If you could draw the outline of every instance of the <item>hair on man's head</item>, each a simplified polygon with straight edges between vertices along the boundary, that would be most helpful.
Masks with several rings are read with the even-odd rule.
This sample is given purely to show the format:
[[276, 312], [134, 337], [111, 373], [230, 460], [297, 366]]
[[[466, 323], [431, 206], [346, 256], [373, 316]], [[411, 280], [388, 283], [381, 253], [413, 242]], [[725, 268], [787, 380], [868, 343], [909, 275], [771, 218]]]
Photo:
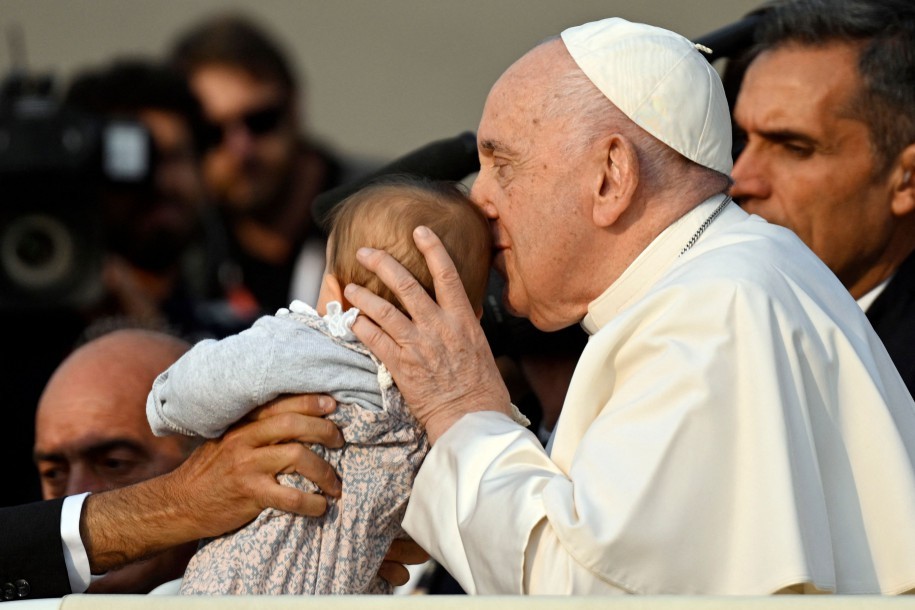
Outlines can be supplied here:
[[491, 235], [488, 221], [457, 184], [407, 176], [392, 176], [372, 183], [341, 202], [331, 213], [330, 251], [328, 269], [343, 285], [353, 283], [364, 286], [402, 309], [394, 293], [356, 260], [356, 250], [364, 246], [385, 250], [411, 272], [434, 299], [435, 293], [432, 278], [423, 256], [415, 245], [412, 235], [417, 226], [427, 226], [438, 236], [454, 263], [473, 307], [480, 307], [485, 294], [492, 251]]
[[837, 43], [853, 44], [859, 48], [857, 68], [863, 85], [852, 100], [850, 111], [869, 126], [875, 151], [883, 169], [887, 170], [903, 148], [915, 142], [915, 4], [910, 0], [792, 0], [777, 4], [765, 12], [756, 32], [757, 43], [752, 55], [791, 44], [806, 46], [824, 46]]
[[180, 37], [173, 47], [171, 62], [187, 75], [203, 66], [217, 64], [238, 67], [261, 81], [278, 83], [288, 96], [296, 92], [296, 79], [288, 61], [277, 43], [262, 29], [251, 20], [239, 14], [223, 14], [204, 21]]
[[207, 129], [200, 104], [191, 91], [183, 75], [166, 66], [144, 59], [117, 59], [102, 68], [84, 70], [71, 81], [65, 96], [65, 105], [103, 116], [127, 116], [134, 117], [140, 112], [146, 110], [156, 110], [170, 113], [181, 117], [190, 129], [198, 152], [206, 145]]

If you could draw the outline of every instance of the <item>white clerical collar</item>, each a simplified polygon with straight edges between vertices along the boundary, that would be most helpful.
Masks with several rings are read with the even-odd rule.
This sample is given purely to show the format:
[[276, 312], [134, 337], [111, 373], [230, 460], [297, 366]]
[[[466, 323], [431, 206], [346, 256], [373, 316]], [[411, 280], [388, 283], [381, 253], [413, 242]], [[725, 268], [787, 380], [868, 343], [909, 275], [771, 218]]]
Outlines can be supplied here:
[[615, 282], [602, 294], [589, 304], [588, 311], [581, 324], [586, 332], [593, 334], [607, 323], [621, 311], [639, 298], [665, 274], [687, 244], [691, 242], [700, 227], [707, 226], [707, 222], [720, 207], [725, 199], [725, 195], [715, 195], [692, 209], [662, 232], [646, 247]]
[[856, 301], [861, 309], [866, 312], [885, 289], [895, 275], [893, 274], [875, 287]]

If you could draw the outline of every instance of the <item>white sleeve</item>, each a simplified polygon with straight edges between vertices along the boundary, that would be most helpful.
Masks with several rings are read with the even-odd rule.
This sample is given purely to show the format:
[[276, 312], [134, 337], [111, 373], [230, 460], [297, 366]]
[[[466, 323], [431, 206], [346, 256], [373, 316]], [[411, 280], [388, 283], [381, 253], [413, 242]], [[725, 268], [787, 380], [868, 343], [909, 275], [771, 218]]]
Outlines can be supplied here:
[[466, 415], [440, 437], [426, 458], [416, 478], [404, 523], [405, 530], [452, 574], [467, 592], [472, 594], [577, 593], [622, 593], [621, 589], [603, 580], [577, 562], [562, 545], [548, 522], [542, 491], [548, 486], [564, 488], [572, 495], [572, 485], [549, 458], [534, 435], [500, 412], [480, 412]]
[[60, 525], [61, 537], [65, 562], [72, 593], [84, 593], [92, 580], [91, 575], [88, 556], [81, 538], [79, 526], [83, 503], [89, 492], [65, 498], [62, 507]]

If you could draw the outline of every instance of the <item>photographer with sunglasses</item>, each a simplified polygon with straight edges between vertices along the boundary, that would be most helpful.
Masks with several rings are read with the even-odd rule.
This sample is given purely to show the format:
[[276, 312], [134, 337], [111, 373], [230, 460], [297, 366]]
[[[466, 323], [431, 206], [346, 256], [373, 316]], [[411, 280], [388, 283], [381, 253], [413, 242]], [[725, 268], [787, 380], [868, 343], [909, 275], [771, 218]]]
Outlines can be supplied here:
[[227, 264], [220, 274], [234, 279], [237, 298], [264, 311], [274, 311], [295, 298], [314, 304], [324, 265], [325, 238], [312, 220], [311, 206], [315, 195], [357, 175], [333, 154], [301, 133], [297, 82], [288, 61], [270, 38], [249, 20], [236, 15], [222, 15], [203, 22], [181, 37], [173, 49], [172, 61], [186, 75], [210, 122], [209, 148], [203, 159], [205, 184], [226, 225]]

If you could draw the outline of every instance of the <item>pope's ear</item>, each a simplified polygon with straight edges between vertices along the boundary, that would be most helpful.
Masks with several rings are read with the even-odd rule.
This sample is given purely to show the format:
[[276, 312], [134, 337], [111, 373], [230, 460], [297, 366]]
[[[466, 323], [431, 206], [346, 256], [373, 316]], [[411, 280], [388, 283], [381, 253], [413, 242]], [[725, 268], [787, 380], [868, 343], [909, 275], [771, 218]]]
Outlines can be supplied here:
[[901, 217], [915, 212], [915, 144], [910, 144], [899, 156], [899, 161], [892, 173], [895, 184], [892, 203], [892, 211], [896, 216]]
[[594, 193], [593, 220], [598, 227], [609, 227], [616, 223], [632, 202], [639, 180], [639, 163], [636, 149], [628, 139], [619, 134], [612, 134], [605, 139], [599, 148], [599, 170]]

